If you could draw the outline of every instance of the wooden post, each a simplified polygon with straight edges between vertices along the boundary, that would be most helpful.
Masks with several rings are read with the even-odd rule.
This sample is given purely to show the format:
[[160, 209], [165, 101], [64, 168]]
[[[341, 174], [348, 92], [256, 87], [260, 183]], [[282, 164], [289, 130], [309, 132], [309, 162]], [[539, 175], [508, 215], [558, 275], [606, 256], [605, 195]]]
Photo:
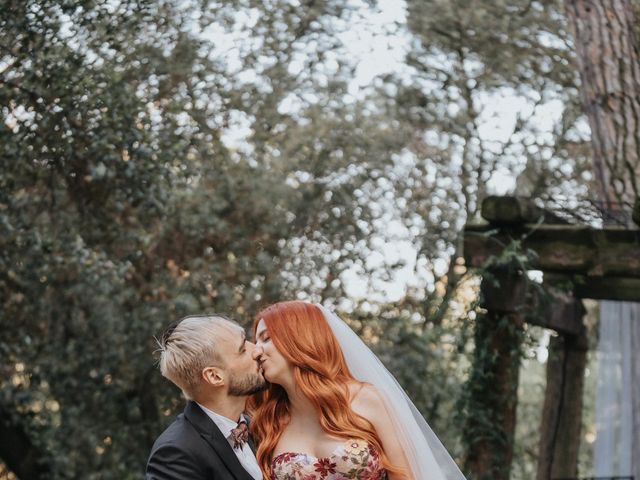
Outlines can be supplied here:
[[[547, 382], [543, 410], [541, 419], [538, 468], [536, 480], [550, 480], [558, 478], [576, 478], [581, 433], [584, 377], [587, 357], [588, 343], [586, 330], [583, 326], [578, 335], [560, 334], [551, 337], [547, 364]], [[563, 302], [556, 298], [555, 304], [567, 315], [574, 316], [565, 323], [582, 325], [583, 308], [580, 300], [568, 298]], [[570, 308], [561, 308], [565, 304]]]
[[[522, 239], [521, 249], [536, 251], [537, 257], [527, 266], [544, 271], [545, 284], [569, 287], [572, 293], [549, 289], [552, 297], [542, 304], [542, 299], [529, 295], [537, 315], [527, 316], [527, 321], [556, 331], [560, 336], [552, 341], [547, 375], [548, 380], [543, 419], [538, 478], [548, 480], [556, 476], [575, 477], [575, 457], [578, 445], [586, 343], [582, 326], [580, 304], [572, 298], [615, 299], [625, 301], [640, 302], [640, 230], [608, 226], [598, 229], [587, 226], [568, 225], [531, 205], [526, 199], [515, 197], [489, 197], [483, 202], [482, 216], [489, 224], [465, 225], [464, 248], [465, 263], [470, 268], [482, 268], [491, 256], [499, 256], [515, 237]], [[509, 357], [509, 344], [514, 352], [519, 350], [518, 330], [504, 330], [505, 325], [522, 325], [522, 289], [510, 279], [504, 277], [497, 288], [484, 278], [481, 288], [488, 313], [477, 320], [475, 334], [476, 346], [486, 341], [484, 355], [477, 351], [468, 389], [470, 411], [463, 435], [466, 448], [466, 469], [477, 479], [507, 479], [512, 453], [511, 447], [503, 448], [511, 437], [511, 422], [517, 406], [513, 389], [517, 387], [519, 358]], [[640, 414], [634, 414], [634, 475], [640, 480], [640, 419]], [[633, 351], [640, 352], [640, 308], [632, 333]], [[640, 384], [640, 355], [633, 358], [634, 391]], [[635, 412], [640, 412], [640, 393], [633, 397]], [[635, 206], [634, 219], [640, 220], [640, 199]], [[487, 388], [488, 379], [494, 383], [492, 388]]]
[[[465, 470], [473, 473], [477, 480], [508, 480], [512, 463], [517, 407], [517, 390], [519, 377], [520, 355], [524, 324], [522, 288], [511, 284], [507, 290], [507, 281], [526, 285], [526, 275], [523, 271], [518, 279], [504, 272], [495, 272], [492, 279], [483, 279], [484, 283], [496, 280], [515, 298], [485, 296], [484, 303], [487, 313], [479, 316], [476, 321], [474, 337], [475, 341], [474, 365], [469, 383], [469, 393], [467, 419], [464, 430], [464, 438], [467, 448], [465, 463]], [[489, 288], [485, 285], [484, 291], [491, 291], [493, 285]]]
[[[637, 433], [640, 432], [640, 395], [636, 394], [632, 396], [632, 408], [634, 413], [633, 418], [633, 430], [635, 433], [633, 437], [632, 450], [632, 473], [635, 479], [640, 479], [640, 434]], [[634, 309], [635, 317], [631, 319], [631, 338], [632, 352], [636, 352], [632, 357], [632, 384], [637, 387], [633, 390], [637, 393], [640, 383], [640, 357], [637, 353], [640, 349], [640, 309]]]

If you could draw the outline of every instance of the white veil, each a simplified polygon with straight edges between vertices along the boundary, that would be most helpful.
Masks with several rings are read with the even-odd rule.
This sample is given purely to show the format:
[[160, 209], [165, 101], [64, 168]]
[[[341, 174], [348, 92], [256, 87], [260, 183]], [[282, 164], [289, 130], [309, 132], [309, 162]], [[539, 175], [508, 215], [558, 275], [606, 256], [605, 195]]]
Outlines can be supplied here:
[[388, 413], [396, 429], [397, 436], [411, 468], [414, 480], [466, 480], [454, 461], [428, 425], [425, 420], [393, 376], [377, 357], [353, 331], [335, 314], [321, 305], [317, 305], [322, 312], [340, 345], [351, 373], [357, 380], [371, 384], [381, 393], [384, 398]]

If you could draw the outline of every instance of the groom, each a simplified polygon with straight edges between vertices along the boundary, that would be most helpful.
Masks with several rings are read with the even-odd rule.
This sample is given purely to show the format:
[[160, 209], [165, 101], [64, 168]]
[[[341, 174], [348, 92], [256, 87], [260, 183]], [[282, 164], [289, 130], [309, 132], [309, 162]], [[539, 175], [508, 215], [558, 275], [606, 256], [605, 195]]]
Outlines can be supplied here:
[[153, 445], [146, 469], [146, 480], [208, 479], [261, 480], [262, 476], [253, 451], [249, 444], [246, 420], [242, 414], [247, 396], [264, 389], [267, 385], [251, 355], [256, 346], [245, 339], [244, 330], [236, 323], [220, 315], [196, 315], [183, 318], [164, 333], [160, 342], [160, 369], [162, 374], [180, 388], [188, 401], [184, 412], [161, 434]]

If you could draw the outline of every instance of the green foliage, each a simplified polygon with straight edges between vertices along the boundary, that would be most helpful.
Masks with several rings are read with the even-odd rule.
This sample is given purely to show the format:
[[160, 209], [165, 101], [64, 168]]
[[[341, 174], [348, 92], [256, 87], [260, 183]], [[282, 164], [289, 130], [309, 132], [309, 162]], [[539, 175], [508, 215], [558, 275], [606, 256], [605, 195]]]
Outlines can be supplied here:
[[[295, 4], [289, 1], [5, 0], [0, 3], [0, 303], [1, 352], [0, 413], [10, 412], [14, 423], [32, 434], [41, 460], [52, 467], [52, 478], [135, 478], [141, 474], [151, 442], [183, 404], [178, 392], [159, 376], [152, 359], [153, 336], [182, 314], [221, 310], [247, 325], [261, 304], [296, 297], [348, 305], [357, 326], [413, 397], [445, 444], [461, 459], [460, 426], [451, 425], [473, 341], [469, 301], [461, 298], [467, 276], [458, 272], [462, 224], [475, 216], [493, 172], [522, 169], [531, 194], [582, 192], [586, 139], [580, 134], [577, 93], [559, 2], [408, 1], [407, 28], [397, 32], [411, 37], [405, 71], [374, 80], [373, 87], [354, 94], [350, 87], [357, 61], [339, 38], [361, 20], [357, 4], [338, 0]], [[487, 139], [481, 132], [487, 109], [500, 95], [514, 92], [534, 108], [554, 99], [566, 107], [549, 134], [539, 135], [533, 117], [521, 115], [507, 140]], [[386, 241], [406, 240], [416, 252], [415, 280], [399, 302], [379, 300], [402, 261], [369, 262]], [[347, 270], [370, 284], [365, 298], [353, 297], [344, 281]], [[232, 36], [232, 45], [217, 45], [216, 31]]]
[[[587, 194], [582, 174], [590, 169], [590, 139], [585, 135], [577, 85], [577, 74], [572, 65], [573, 54], [563, 14], [563, 3], [556, 1], [479, 1], [408, 0], [407, 25], [415, 42], [407, 57], [407, 73], [388, 77], [380, 93], [391, 97], [390, 106], [401, 121], [413, 125], [413, 140], [411, 148], [425, 168], [436, 172], [431, 199], [442, 197], [435, 209], [459, 211], [469, 219], [476, 219], [482, 199], [488, 194], [489, 183], [497, 173], [513, 172], [517, 176], [516, 187], [518, 195], [547, 198], [551, 195], [575, 197]], [[493, 107], [506, 102], [521, 102], [527, 106], [518, 110], [511, 128], [496, 136], [489, 128], [498, 112]], [[548, 133], [541, 131], [540, 111], [554, 103], [561, 103], [564, 109]], [[449, 162], [437, 161], [443, 157], [449, 158]], [[455, 182], [447, 182], [453, 175]]]
[[531, 249], [523, 250], [522, 245], [522, 240], [513, 240], [501, 251], [500, 255], [494, 255], [487, 259], [480, 271], [484, 278], [492, 278], [492, 272], [497, 270], [502, 271], [507, 271], [515, 273], [523, 273], [532, 268], [533, 263], [537, 258], [537, 254]]
[[[313, 109], [301, 113], [309, 122], [288, 118], [273, 124], [293, 142], [285, 144], [270, 131], [254, 128], [254, 152], [233, 151], [220, 140], [229, 118], [247, 103], [262, 108], [254, 114], [275, 121], [277, 104], [270, 91], [262, 92], [227, 82], [227, 71], [210, 54], [190, 22], [201, 6], [184, 2], [5, 2], [0, 10], [2, 58], [0, 101], [2, 106], [0, 201], [0, 293], [4, 379], [0, 384], [3, 411], [12, 411], [15, 422], [34, 434], [41, 461], [50, 464], [55, 478], [138, 478], [154, 438], [182, 404], [177, 391], [160, 378], [152, 360], [153, 337], [178, 316], [199, 311], [223, 311], [247, 324], [260, 304], [296, 295], [304, 281], [314, 281], [304, 289], [318, 297], [344, 296], [341, 284], [332, 281], [364, 254], [353, 247], [365, 239], [367, 221], [375, 215], [364, 197], [353, 202], [351, 189], [365, 186], [386, 161], [386, 149], [396, 148], [397, 141], [372, 118], [359, 116], [357, 106], [342, 106], [332, 115]], [[362, 143], [377, 138], [374, 156], [370, 145], [348, 140], [343, 131], [353, 128], [357, 119]], [[310, 132], [320, 119], [330, 135], [320, 141]]]

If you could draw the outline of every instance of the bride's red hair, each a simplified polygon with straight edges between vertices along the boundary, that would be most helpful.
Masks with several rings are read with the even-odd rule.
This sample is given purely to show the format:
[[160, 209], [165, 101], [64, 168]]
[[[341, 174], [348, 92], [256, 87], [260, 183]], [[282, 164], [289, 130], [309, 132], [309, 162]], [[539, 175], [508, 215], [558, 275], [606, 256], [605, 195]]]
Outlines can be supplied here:
[[[341, 349], [321, 310], [314, 305], [300, 301], [288, 301], [274, 304], [260, 311], [254, 320], [253, 331], [255, 337], [258, 322], [263, 319], [272, 342], [277, 349], [294, 367], [294, 378], [298, 387], [315, 407], [322, 427], [328, 434], [340, 438], [358, 438], [369, 442], [380, 454], [381, 465], [390, 472], [397, 473], [402, 472], [390, 463], [383, 450], [381, 442], [372, 424], [367, 420], [353, 411], [350, 406], [351, 400], [349, 385], [360, 383], [350, 373]], [[251, 431], [258, 446], [256, 456], [265, 480], [272, 480], [271, 469], [272, 455], [288, 420], [290, 404], [286, 392], [280, 385], [270, 384], [267, 390], [255, 395], [250, 399], [249, 408], [252, 412]]]

